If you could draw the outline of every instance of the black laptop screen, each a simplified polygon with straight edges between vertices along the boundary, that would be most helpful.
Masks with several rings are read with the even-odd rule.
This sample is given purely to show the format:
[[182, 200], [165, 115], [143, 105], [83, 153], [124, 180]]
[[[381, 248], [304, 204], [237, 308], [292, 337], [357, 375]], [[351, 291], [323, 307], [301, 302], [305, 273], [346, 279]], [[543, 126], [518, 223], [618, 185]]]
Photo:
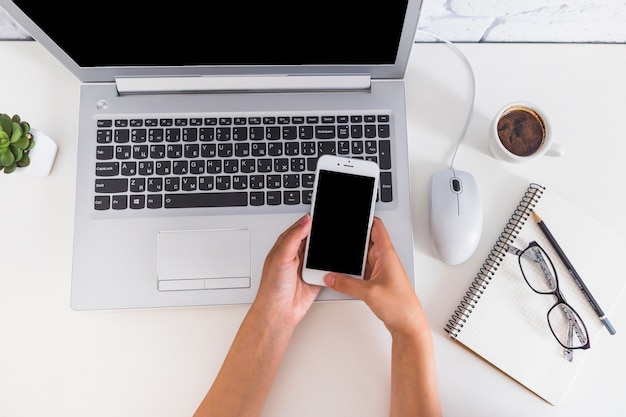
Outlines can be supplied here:
[[247, 65], [355, 65], [391, 64], [395, 61], [408, 0], [391, 0], [367, 2], [360, 0], [265, 1], [234, 0], [201, 2], [185, 0], [169, 2], [111, 0], [95, 3], [66, 3], [65, 8], [60, 2], [34, 0], [14, 0], [58, 45], [82, 67], [116, 66]]

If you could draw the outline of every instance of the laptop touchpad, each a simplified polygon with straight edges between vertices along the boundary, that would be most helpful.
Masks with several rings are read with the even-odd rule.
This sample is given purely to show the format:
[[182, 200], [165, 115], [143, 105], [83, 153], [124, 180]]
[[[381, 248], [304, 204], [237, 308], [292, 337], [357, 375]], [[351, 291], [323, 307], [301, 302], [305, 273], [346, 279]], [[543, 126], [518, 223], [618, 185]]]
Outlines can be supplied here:
[[177, 231], [161, 231], [158, 235], [158, 249], [157, 272], [160, 291], [175, 290], [236, 288], [250, 287], [250, 231], [246, 229], [231, 230]]

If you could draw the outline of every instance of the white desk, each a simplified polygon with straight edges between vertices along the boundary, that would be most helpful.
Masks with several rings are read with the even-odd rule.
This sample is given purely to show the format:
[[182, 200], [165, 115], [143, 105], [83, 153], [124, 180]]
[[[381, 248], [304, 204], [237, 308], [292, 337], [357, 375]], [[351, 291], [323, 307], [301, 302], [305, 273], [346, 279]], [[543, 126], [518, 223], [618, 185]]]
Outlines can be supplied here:
[[[416, 287], [433, 328], [441, 398], [445, 416], [610, 416], [622, 412], [626, 362], [621, 354], [626, 346], [626, 299], [609, 315], [619, 334], [612, 336], [605, 332], [598, 337], [585, 366], [562, 405], [552, 407], [456, 343], [449, 340], [443, 328], [509, 216], [527, 183], [532, 180], [549, 185], [626, 236], [623, 160], [626, 153], [626, 138], [623, 125], [626, 91], [626, 45], [565, 45], [467, 44], [459, 45], [474, 67], [478, 84], [475, 115], [455, 167], [473, 172], [482, 191], [485, 221], [482, 240], [474, 256], [461, 266], [447, 267], [433, 257], [428, 240], [427, 188], [431, 172], [447, 165], [465, 117], [469, 100], [469, 78], [461, 60], [443, 44], [417, 44], [406, 76], [413, 187]], [[190, 416], [209, 386], [248, 307], [244, 306], [101, 312], [74, 312], [69, 308], [78, 81], [37, 44], [32, 42], [0, 42], [1, 76], [0, 112], [17, 113], [56, 140], [60, 150], [50, 177], [0, 176], [0, 415], [13, 417], [42, 415], [70, 417], [99, 416]], [[388, 414], [390, 341], [386, 330], [359, 301], [315, 304], [296, 332], [265, 409], [264, 416], [384, 416]], [[486, 139], [490, 119], [502, 105], [519, 99], [538, 103], [552, 118], [557, 141], [567, 146], [566, 156], [556, 159], [545, 158], [522, 166], [497, 162], [488, 154]]]

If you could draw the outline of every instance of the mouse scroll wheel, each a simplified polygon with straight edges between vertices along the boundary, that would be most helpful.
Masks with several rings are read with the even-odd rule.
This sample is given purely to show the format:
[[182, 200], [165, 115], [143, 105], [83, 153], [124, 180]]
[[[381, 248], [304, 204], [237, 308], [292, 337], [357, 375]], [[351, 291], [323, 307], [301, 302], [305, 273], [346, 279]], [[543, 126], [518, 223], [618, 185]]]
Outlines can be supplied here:
[[461, 186], [461, 182], [458, 178], [454, 178], [451, 180], [451, 184], [453, 192], [458, 193], [460, 193], [462, 190]]

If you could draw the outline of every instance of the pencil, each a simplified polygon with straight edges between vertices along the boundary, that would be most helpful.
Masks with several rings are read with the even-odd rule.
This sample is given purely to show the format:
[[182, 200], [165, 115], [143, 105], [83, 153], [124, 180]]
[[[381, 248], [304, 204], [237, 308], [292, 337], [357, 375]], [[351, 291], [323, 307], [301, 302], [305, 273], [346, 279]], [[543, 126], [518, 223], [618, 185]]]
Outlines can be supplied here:
[[616, 331], [592, 295], [580, 276], [575, 269], [550, 231], [539, 215], [533, 210], [532, 214], [538, 225], [568, 270], [569, 273], [576, 283], [591, 305], [601, 321], [607, 329], [611, 335], [616, 334]]

